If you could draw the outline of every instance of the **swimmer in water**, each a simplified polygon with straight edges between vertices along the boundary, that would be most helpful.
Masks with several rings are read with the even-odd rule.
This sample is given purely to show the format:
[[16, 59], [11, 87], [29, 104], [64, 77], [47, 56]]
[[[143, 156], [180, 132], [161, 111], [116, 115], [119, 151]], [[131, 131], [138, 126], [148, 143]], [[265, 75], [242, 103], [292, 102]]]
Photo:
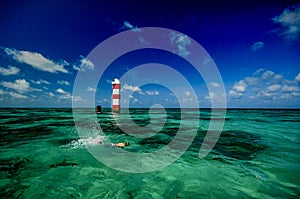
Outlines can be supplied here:
[[[121, 147], [122, 148], [130, 145], [130, 143], [128, 142], [124, 142], [126, 143], [112, 143], [104, 146], [109, 146], [113, 148], [116, 147]], [[101, 141], [96, 142], [99, 144], [105, 144]]]

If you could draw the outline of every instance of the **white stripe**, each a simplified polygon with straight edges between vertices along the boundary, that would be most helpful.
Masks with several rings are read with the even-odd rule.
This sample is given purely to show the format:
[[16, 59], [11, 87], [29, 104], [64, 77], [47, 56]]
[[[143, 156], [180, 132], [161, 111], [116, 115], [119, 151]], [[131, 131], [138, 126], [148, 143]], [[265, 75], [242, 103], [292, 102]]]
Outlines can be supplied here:
[[113, 89], [113, 94], [119, 94], [120, 92], [120, 90], [118, 89]]
[[113, 99], [113, 105], [119, 105], [119, 101], [121, 100], [117, 99]]

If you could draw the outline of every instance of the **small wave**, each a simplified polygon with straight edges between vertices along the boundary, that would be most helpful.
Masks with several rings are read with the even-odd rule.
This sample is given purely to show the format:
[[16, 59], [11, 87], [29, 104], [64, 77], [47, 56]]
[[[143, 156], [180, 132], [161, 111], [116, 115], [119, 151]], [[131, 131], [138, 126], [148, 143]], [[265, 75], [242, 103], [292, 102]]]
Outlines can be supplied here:
[[103, 142], [104, 141], [106, 137], [104, 136], [99, 135], [95, 137], [82, 138], [77, 140], [74, 140], [70, 143], [64, 146], [64, 148], [75, 149], [82, 148], [86, 148], [84, 147], [90, 146], [97, 145], [99, 141]]

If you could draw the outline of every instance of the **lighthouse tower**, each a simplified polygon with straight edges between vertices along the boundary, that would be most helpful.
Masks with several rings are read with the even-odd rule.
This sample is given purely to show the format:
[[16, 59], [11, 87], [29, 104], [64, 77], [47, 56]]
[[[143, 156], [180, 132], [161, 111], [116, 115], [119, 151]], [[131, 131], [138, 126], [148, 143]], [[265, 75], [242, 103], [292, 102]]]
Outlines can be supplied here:
[[115, 78], [113, 82], [112, 83], [113, 94], [112, 95], [112, 112], [117, 113], [121, 112], [120, 111], [120, 86], [121, 86], [120, 82], [118, 78]]

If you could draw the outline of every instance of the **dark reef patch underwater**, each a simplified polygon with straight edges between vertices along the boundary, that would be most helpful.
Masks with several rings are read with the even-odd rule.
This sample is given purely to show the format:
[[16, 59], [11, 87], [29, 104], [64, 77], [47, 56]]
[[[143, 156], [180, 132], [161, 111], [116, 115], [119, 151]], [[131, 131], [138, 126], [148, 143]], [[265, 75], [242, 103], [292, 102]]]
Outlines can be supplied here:
[[[192, 125], [191, 120], [199, 120], [196, 109], [175, 109], [155, 110], [150, 114], [148, 109], [131, 109], [128, 116], [120, 114], [122, 119], [117, 121], [114, 115], [108, 109], [96, 116], [91, 110], [85, 109], [80, 110], [81, 119], [75, 124], [72, 109], [18, 109], [2, 108], [0, 114], [0, 198], [7, 198], [300, 198], [300, 180], [299, 176], [300, 166], [300, 110], [257, 110], [251, 109], [227, 110], [223, 131], [211, 152], [205, 158], [199, 158], [199, 152], [205, 136], [214, 130], [207, 130], [210, 122], [223, 122], [217, 112], [213, 113], [208, 109], [200, 110], [199, 128]], [[196, 136], [187, 149], [179, 158], [168, 166], [154, 172], [142, 173], [126, 173], [114, 169], [97, 160], [86, 148], [104, 147], [96, 143], [100, 140], [115, 142], [129, 141], [130, 145], [122, 150], [134, 153], [152, 153], [164, 148], [176, 137], [180, 128], [186, 137], [181, 137], [178, 144], [184, 144], [193, 131]], [[132, 127], [132, 124], [142, 128], [136, 128], [132, 135], [127, 133]], [[120, 151], [122, 149], [106, 147], [104, 150]], [[152, 162], [144, 162], [145, 166], [151, 166]], [[78, 129], [84, 130], [84, 135], [78, 133]], [[153, 125], [154, 131], [147, 126]], [[129, 125], [129, 121], [134, 122]]]

